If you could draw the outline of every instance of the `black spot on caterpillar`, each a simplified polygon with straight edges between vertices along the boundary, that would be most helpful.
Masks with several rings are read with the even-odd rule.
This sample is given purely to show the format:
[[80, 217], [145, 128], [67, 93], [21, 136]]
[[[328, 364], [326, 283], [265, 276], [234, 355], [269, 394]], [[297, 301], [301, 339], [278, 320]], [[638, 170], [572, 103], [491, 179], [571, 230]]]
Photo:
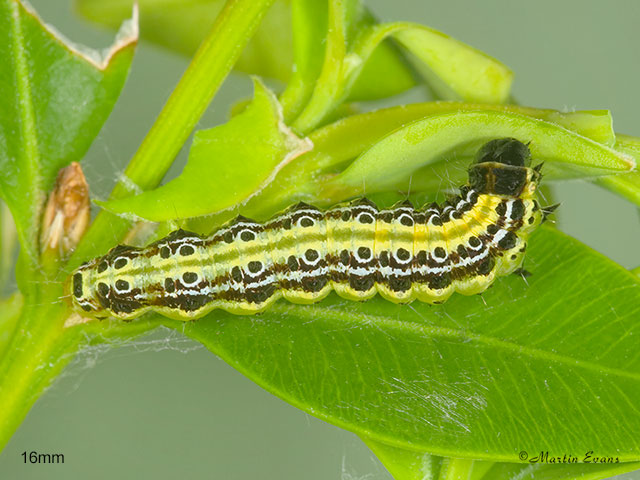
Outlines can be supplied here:
[[547, 210], [540, 208], [535, 194], [541, 177], [538, 167], [530, 168], [531, 157], [527, 144], [509, 138], [493, 140], [484, 145], [470, 167], [468, 184], [461, 187], [459, 195], [443, 205], [431, 204], [417, 210], [407, 201], [388, 209], [381, 209], [365, 198], [324, 211], [301, 202], [262, 224], [240, 216], [207, 237], [179, 230], [143, 248], [117, 246], [104, 256], [86, 263], [71, 274], [73, 307], [96, 317], [113, 316], [130, 320], [150, 310], [181, 320], [197, 319], [216, 307], [237, 314], [249, 314], [262, 311], [281, 297], [295, 303], [311, 303], [321, 300], [332, 290], [342, 297], [353, 300], [366, 300], [378, 293], [392, 302], [405, 303], [415, 300], [433, 304], [445, 302], [453, 292], [469, 295], [483, 292], [500, 276], [514, 272], [521, 267], [528, 237], [540, 224]]

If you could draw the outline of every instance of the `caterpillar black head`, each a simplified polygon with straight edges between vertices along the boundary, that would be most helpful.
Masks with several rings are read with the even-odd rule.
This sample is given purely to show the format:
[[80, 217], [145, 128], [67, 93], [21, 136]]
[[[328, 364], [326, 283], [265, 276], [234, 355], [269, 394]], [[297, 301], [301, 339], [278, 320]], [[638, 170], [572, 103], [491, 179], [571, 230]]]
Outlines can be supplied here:
[[512, 197], [528, 196], [534, 193], [541, 178], [540, 169], [530, 168], [531, 160], [531, 153], [527, 144], [513, 138], [494, 139], [482, 146], [477, 153], [475, 161], [469, 169], [469, 183], [472, 188], [480, 193], [494, 194]]
[[475, 163], [484, 163], [491, 162], [518, 167], [526, 167], [530, 165], [531, 161], [531, 154], [527, 144], [525, 144], [514, 138], [503, 138], [490, 141], [481, 147], [476, 156]]

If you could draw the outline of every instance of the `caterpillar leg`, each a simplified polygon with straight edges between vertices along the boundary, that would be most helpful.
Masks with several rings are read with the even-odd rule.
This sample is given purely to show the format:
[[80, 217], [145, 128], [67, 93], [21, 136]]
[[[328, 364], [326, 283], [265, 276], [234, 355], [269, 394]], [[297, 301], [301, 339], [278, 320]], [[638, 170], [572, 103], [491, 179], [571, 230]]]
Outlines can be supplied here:
[[512, 272], [513, 275], [518, 275], [525, 279], [533, 275], [531, 272], [521, 267], [517, 269]]
[[544, 207], [541, 208], [542, 214], [542, 222], [540, 223], [544, 223], [548, 218], [560, 205], [560, 203], [556, 203], [558, 204], [555, 204]]

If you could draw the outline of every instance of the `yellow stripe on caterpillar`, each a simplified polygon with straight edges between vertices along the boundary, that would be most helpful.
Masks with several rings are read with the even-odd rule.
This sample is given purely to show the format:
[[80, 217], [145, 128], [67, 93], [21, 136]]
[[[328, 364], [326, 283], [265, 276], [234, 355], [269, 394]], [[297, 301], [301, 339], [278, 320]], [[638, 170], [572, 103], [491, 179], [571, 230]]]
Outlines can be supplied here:
[[407, 201], [388, 209], [379, 209], [365, 198], [324, 211], [301, 202], [263, 224], [239, 217], [207, 237], [179, 230], [144, 248], [120, 246], [78, 268], [69, 278], [73, 305], [84, 314], [100, 318], [111, 316], [129, 320], [151, 310], [179, 320], [197, 319], [216, 308], [239, 314], [262, 312], [280, 297], [299, 304], [320, 301], [333, 290], [342, 297], [352, 300], [366, 300], [377, 294], [393, 302], [404, 303], [416, 300], [433, 304], [445, 302], [454, 291], [466, 295], [481, 293], [493, 283], [496, 277], [509, 274], [521, 266], [528, 238], [542, 221], [543, 213], [535, 196], [540, 178], [539, 168], [529, 168], [530, 154], [526, 145], [514, 139], [499, 139], [488, 143], [480, 149], [476, 161], [469, 167], [469, 183], [460, 189], [460, 194], [443, 205], [429, 204], [417, 210]]

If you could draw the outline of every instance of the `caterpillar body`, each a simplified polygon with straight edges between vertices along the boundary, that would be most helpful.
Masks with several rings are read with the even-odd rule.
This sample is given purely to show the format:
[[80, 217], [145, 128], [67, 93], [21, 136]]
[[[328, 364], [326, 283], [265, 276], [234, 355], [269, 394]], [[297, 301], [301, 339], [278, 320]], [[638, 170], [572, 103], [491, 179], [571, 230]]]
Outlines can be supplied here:
[[455, 291], [467, 295], [481, 293], [493, 283], [496, 277], [514, 272], [522, 263], [528, 238], [546, 216], [536, 197], [541, 165], [530, 169], [530, 152], [526, 145], [514, 139], [497, 139], [484, 145], [469, 169], [469, 182], [460, 189], [460, 194], [443, 205], [431, 204], [417, 210], [407, 201], [388, 209], [380, 209], [364, 198], [323, 211], [301, 202], [261, 225], [241, 216], [206, 237], [180, 229], [143, 248], [121, 245], [78, 268], [70, 277], [71, 302], [82, 314], [100, 318], [111, 316], [129, 320], [151, 310], [178, 320], [197, 319], [217, 307], [236, 314], [251, 314], [263, 311], [281, 297], [295, 303], [313, 303], [327, 296], [331, 290], [350, 300], [366, 300], [377, 294], [395, 303], [407, 303], [415, 299], [432, 304], [445, 302]]

